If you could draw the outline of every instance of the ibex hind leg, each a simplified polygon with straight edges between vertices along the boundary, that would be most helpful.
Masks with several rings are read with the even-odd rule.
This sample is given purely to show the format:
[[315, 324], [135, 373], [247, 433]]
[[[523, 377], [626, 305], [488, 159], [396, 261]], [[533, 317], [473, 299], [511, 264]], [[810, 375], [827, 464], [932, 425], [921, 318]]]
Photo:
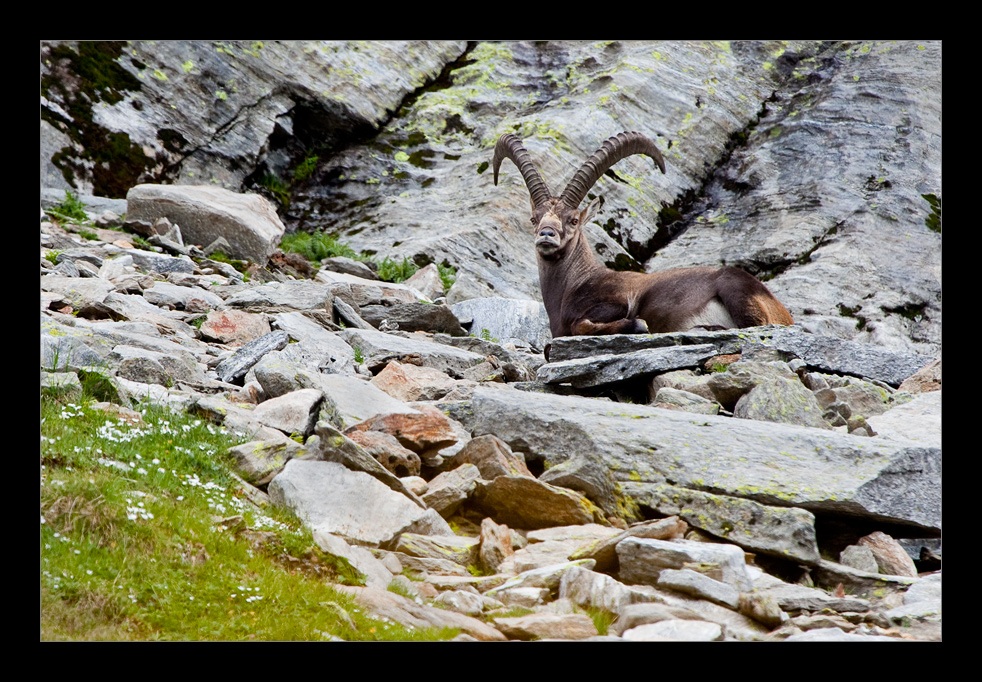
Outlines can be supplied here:
[[719, 287], [718, 297], [734, 322], [733, 326], [742, 328], [769, 324], [788, 325], [793, 324], [793, 319], [786, 309], [761, 282], [746, 272], [733, 268], [723, 268], [722, 271], [726, 286]]

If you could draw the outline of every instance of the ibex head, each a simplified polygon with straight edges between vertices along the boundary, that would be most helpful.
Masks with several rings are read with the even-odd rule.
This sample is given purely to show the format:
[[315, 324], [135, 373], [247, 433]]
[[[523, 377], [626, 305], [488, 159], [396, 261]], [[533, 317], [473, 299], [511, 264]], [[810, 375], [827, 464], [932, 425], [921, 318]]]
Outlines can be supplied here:
[[664, 161], [653, 140], [637, 132], [624, 132], [608, 139], [580, 168], [559, 196], [554, 198], [539, 175], [519, 137], [510, 133], [501, 136], [496, 145], [493, 158], [494, 182], [496, 186], [500, 164], [506, 158], [511, 159], [519, 169], [530, 193], [532, 224], [535, 230], [535, 246], [540, 256], [547, 260], [557, 257], [574, 236], [578, 234], [581, 226], [587, 224], [595, 214], [600, 199], [595, 199], [582, 210], [578, 208], [588, 191], [609, 168], [622, 159], [633, 154], [643, 154], [652, 158], [664, 174], [665, 170]]

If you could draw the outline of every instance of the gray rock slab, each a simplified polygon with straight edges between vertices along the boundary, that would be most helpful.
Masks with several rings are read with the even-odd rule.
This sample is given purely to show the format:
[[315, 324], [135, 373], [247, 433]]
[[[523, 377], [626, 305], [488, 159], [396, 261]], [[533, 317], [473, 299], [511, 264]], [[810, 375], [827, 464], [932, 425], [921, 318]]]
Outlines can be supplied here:
[[383, 562], [378, 559], [366, 548], [350, 545], [338, 536], [316, 530], [313, 534], [313, 541], [325, 552], [334, 556], [346, 559], [353, 568], [363, 575], [367, 586], [385, 590], [389, 585], [393, 577], [392, 573], [384, 566]]
[[770, 581], [766, 586], [757, 587], [757, 591], [775, 600], [783, 611], [789, 612], [808, 611], [820, 611], [824, 609], [830, 609], [837, 612], [867, 612], [870, 607], [870, 602], [862, 598], [850, 596], [836, 597], [820, 589], [776, 581]]
[[719, 576], [721, 581], [740, 591], [752, 589], [753, 583], [746, 569], [744, 551], [735, 545], [678, 540], [669, 541], [647, 538], [627, 537], [616, 546], [619, 564], [619, 578], [628, 584], [658, 585], [660, 573], [667, 569], [677, 570], [684, 568], [686, 564], [701, 564], [711, 567]]
[[482, 338], [485, 334], [501, 343], [517, 342], [541, 350], [550, 342], [551, 338], [548, 316], [542, 303], [538, 301], [497, 297], [491, 298], [474, 298], [452, 304], [451, 309], [461, 321], [471, 320], [470, 332]]
[[288, 333], [295, 346], [299, 347], [309, 359], [309, 364], [320, 371], [336, 373], [354, 373], [354, 351], [337, 332], [330, 331], [298, 311], [275, 314], [272, 324], [274, 328]]
[[911, 441], [931, 447], [941, 447], [942, 433], [941, 428], [942, 422], [941, 411], [942, 403], [941, 390], [916, 395], [911, 401], [896, 406], [879, 415], [868, 417], [867, 422], [878, 438]]
[[119, 250], [121, 254], [131, 257], [136, 268], [145, 272], [164, 274], [175, 273], [192, 274], [197, 266], [188, 256], [172, 256], [141, 249], [130, 249], [126, 248]]
[[626, 481], [621, 483], [623, 492], [637, 502], [665, 515], [678, 515], [691, 526], [752, 551], [813, 564], [820, 559], [816, 536], [814, 515], [807, 510], [794, 507], [767, 505], [741, 497], [717, 494], [667, 485], [657, 485]]
[[306, 280], [271, 282], [252, 287], [242, 288], [228, 296], [225, 301], [227, 306], [254, 312], [304, 310], [330, 310], [333, 297], [330, 288], [327, 284]]
[[409, 338], [400, 335], [360, 329], [348, 329], [341, 332], [341, 336], [351, 347], [359, 350], [370, 368], [376, 367], [380, 368], [391, 359], [401, 360], [410, 357], [415, 357], [424, 366], [435, 368], [457, 378], [467, 369], [485, 361], [485, 357], [468, 351], [422, 338]]
[[367, 586], [361, 587], [338, 585], [338, 589], [353, 596], [360, 606], [375, 617], [400, 623], [411, 628], [449, 627], [458, 628], [464, 633], [480, 641], [503, 641], [507, 638], [495, 628], [476, 618], [450, 610], [426, 605], [390, 591]]
[[320, 460], [340, 463], [352, 471], [367, 473], [390, 489], [405, 496], [419, 507], [426, 508], [426, 504], [414, 493], [410, 490], [403, 480], [399, 478], [385, 468], [363, 448], [336, 429], [331, 424], [322, 421], [317, 423], [315, 430], [315, 438], [308, 439], [307, 446], [312, 452], [314, 457]]
[[935, 359], [930, 357], [822, 334], [809, 333], [800, 327], [765, 326], [752, 328], [711, 331], [698, 330], [648, 335], [617, 335], [598, 337], [564, 337], [553, 340], [549, 360], [559, 363], [574, 359], [603, 355], [632, 353], [645, 349], [703, 344], [713, 344], [718, 354], [730, 354], [761, 347], [768, 347], [800, 358], [809, 366], [820, 371], [852, 375], [881, 381], [896, 386]]
[[205, 378], [203, 368], [197, 363], [193, 354], [185, 351], [165, 353], [119, 343], [107, 357], [107, 360], [120, 376], [140, 383], [153, 383], [169, 386], [179, 381], [203, 382]]
[[111, 340], [102, 338], [85, 329], [60, 323], [52, 319], [41, 317], [41, 368], [50, 371], [72, 370], [82, 367], [104, 364], [104, 359], [112, 350], [114, 344]]
[[730, 585], [689, 569], [665, 569], [660, 572], [657, 583], [658, 587], [678, 591], [734, 609], [739, 607], [739, 590]]
[[285, 331], [274, 331], [244, 345], [235, 351], [233, 355], [219, 363], [215, 370], [220, 380], [229, 383], [233, 383], [241, 379], [263, 356], [272, 351], [283, 349], [289, 342], [289, 337]]
[[630, 641], [691, 641], [700, 642], [721, 640], [724, 634], [722, 625], [705, 621], [677, 620], [667, 620], [641, 625], [626, 631], [622, 634], [623, 639]]
[[881, 381], [897, 387], [904, 380], [935, 360], [935, 358], [904, 351], [892, 350], [872, 344], [858, 342], [820, 334], [810, 334], [798, 327], [772, 327], [769, 335], [759, 335], [759, 342], [765, 346], [772, 347], [800, 358], [810, 366], [818, 370], [857, 376]]
[[423, 301], [429, 301], [420, 292], [404, 283], [395, 283], [378, 280], [366, 279], [350, 274], [321, 269], [314, 278], [314, 282], [326, 284], [335, 297], [340, 298], [358, 307], [377, 304], [398, 302], [409, 303]]
[[[313, 530], [338, 535], [350, 544], [375, 546], [392, 540], [409, 527], [424, 521], [434, 529], [442, 523], [443, 534], [453, 535], [453, 531], [435, 511], [423, 509], [404, 495], [394, 491], [369, 474], [350, 470], [339, 463], [291, 459], [269, 485], [269, 494], [273, 503], [290, 508]], [[440, 531], [429, 531], [435, 535]]]
[[797, 506], [810, 510], [854, 514], [927, 530], [926, 538], [941, 532], [941, 449], [868, 438], [791, 425], [685, 413], [587, 398], [478, 387], [474, 392], [471, 413], [460, 415], [475, 436], [492, 433], [526, 456], [526, 461], [563, 462], [575, 455], [596, 458], [612, 471], [617, 482], [664, 484], [668, 480], [681, 487], [708, 490], [778, 506]]
[[314, 425], [317, 421], [321, 405], [324, 401], [323, 393], [319, 390], [311, 388], [294, 391], [278, 397], [266, 400], [257, 405], [253, 413], [256, 419], [266, 425], [284, 432], [286, 435], [299, 434], [305, 439], [313, 432]]
[[[562, 337], [552, 340], [550, 351], [550, 361], [559, 362], [602, 355], [615, 355], [656, 348], [709, 344], [713, 345], [720, 354], [724, 354], [740, 352], [747, 330], [728, 329], [715, 331], [701, 330], [655, 334], [624, 334], [597, 336], [576, 336]], [[763, 331], [771, 327], [757, 328]]]
[[219, 296], [197, 286], [182, 286], [164, 281], [156, 281], [151, 288], [144, 290], [143, 297], [152, 304], [164, 308], [169, 307], [197, 312], [203, 312], [209, 310], [219, 310], [225, 307], [224, 300]]
[[541, 366], [537, 372], [537, 380], [548, 383], [569, 383], [578, 389], [602, 385], [662, 372], [699, 366], [703, 362], [718, 353], [715, 346], [708, 344], [690, 346], [673, 346], [638, 350], [621, 354], [603, 355], [557, 362], [551, 362]]
[[163, 217], [180, 226], [181, 233], [186, 243], [205, 247], [221, 236], [229, 243], [232, 253], [226, 254], [232, 258], [250, 260], [264, 266], [286, 230], [272, 204], [263, 196], [256, 194], [241, 194], [218, 187], [206, 185], [167, 185], [143, 184], [131, 188], [127, 194], [127, 220], [151, 222]]
[[614, 613], [620, 613], [623, 608], [629, 604], [656, 601], [658, 597], [650, 590], [643, 587], [625, 585], [607, 574], [594, 571], [582, 566], [575, 566], [563, 573], [559, 587], [559, 599], [568, 599], [579, 606], [604, 609]]
[[355, 376], [340, 374], [320, 374], [318, 384], [324, 392], [336, 405], [339, 417], [344, 427], [347, 428], [377, 415], [395, 413], [416, 413], [417, 411], [407, 404], [393, 398], [367, 381]]

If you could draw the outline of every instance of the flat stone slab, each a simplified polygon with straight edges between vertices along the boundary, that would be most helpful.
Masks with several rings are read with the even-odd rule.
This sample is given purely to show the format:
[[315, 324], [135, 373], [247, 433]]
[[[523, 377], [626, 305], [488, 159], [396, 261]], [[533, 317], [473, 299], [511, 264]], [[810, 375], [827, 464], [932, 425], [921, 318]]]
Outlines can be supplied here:
[[585, 388], [618, 382], [650, 374], [700, 366], [702, 362], [719, 353], [713, 344], [700, 344], [688, 346], [670, 346], [637, 350], [621, 354], [609, 354], [549, 363], [540, 367], [537, 372], [537, 379], [546, 383], [570, 383], [576, 388]]
[[851, 375], [883, 381], [894, 387], [936, 359], [908, 352], [891, 350], [875, 345], [806, 332], [799, 326], [771, 326], [713, 331], [696, 330], [658, 334], [620, 335], [585, 337], [561, 337], [552, 341], [550, 360], [554, 363], [600, 355], [623, 354], [654, 348], [713, 344], [717, 354], [738, 353], [752, 347], [766, 347], [793, 354], [820, 371]]
[[808, 510], [850, 514], [912, 526], [933, 538], [941, 532], [941, 449], [903, 441], [868, 438], [800, 426], [688, 413], [575, 396], [564, 396], [505, 389], [492, 390], [479, 386], [475, 391], [470, 414], [465, 424], [475, 436], [491, 433], [526, 455], [526, 461], [542, 460], [553, 467], [575, 457], [583, 457], [609, 470], [621, 487], [663, 486], [669, 480], [676, 486], [755, 500], [768, 505], [801, 507]]

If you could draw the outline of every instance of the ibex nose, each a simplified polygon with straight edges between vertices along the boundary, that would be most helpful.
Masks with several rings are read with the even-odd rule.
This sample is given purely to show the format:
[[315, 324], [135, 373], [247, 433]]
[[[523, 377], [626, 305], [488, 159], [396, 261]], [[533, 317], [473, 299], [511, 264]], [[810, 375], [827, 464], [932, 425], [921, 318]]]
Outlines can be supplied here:
[[546, 226], [541, 228], [538, 233], [538, 237], [547, 237], [552, 238], [556, 236], [555, 230], [551, 227]]

